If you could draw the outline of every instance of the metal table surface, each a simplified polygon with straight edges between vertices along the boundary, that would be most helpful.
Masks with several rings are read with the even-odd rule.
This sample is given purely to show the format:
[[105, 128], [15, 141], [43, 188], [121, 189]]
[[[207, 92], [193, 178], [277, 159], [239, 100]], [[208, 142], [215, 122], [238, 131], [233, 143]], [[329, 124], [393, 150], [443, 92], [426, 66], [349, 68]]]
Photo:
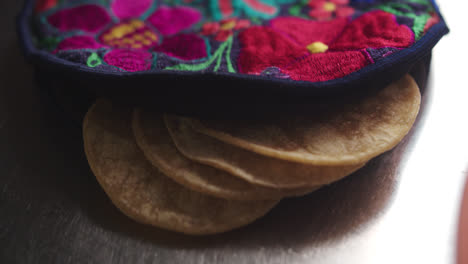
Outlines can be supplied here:
[[83, 151], [79, 129], [72, 129], [63, 121], [66, 117], [55, 109], [36, 89], [31, 68], [22, 59], [15, 39], [13, 18], [20, 8], [21, 1], [1, 0], [0, 5], [0, 24], [2, 35], [0, 43], [0, 166], [0, 263], [326, 263], [455, 263], [457, 226], [461, 198], [468, 161], [468, 88], [464, 78], [466, 71], [462, 64], [468, 60], [465, 52], [467, 40], [464, 30], [463, 14], [468, 5], [462, 1], [440, 0], [441, 8], [452, 31], [434, 50], [431, 76], [424, 95], [424, 106], [419, 120], [412, 132], [396, 149], [377, 158], [356, 174], [304, 198], [286, 201], [261, 220], [245, 228], [225, 234], [207, 237], [189, 237], [139, 225], [120, 214], [109, 201], [89, 170]]

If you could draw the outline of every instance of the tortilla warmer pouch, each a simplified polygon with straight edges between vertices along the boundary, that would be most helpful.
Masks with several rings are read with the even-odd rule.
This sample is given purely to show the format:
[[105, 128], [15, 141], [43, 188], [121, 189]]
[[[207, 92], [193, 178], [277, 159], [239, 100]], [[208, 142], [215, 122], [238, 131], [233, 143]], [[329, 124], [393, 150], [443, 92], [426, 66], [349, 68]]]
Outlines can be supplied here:
[[449, 31], [434, 0], [26, 0], [25, 6], [18, 18], [18, 33], [25, 56], [34, 66], [40, 86], [52, 90], [63, 98], [68, 98], [67, 104], [85, 99], [91, 103], [96, 97], [106, 96], [144, 104], [161, 105], [177, 110], [189, 105], [218, 106], [234, 105], [239, 109], [247, 105], [310, 102], [317, 99], [343, 97], [383, 87], [416, 69], [419, 64], [429, 64], [432, 48]]

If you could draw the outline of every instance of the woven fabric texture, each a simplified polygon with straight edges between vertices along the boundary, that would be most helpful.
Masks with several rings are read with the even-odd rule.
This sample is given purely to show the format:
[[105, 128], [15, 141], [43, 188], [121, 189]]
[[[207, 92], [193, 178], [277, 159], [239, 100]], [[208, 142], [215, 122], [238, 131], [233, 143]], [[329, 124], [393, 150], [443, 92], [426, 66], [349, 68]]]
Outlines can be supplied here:
[[67, 59], [76, 58], [72, 61], [88, 67], [113, 72], [172, 71], [213, 72], [254, 75], [277, 79], [313, 82], [327, 81], [341, 78], [415, 45], [432, 27], [440, 22], [441, 18], [431, 0], [225, 0], [36, 0], [32, 21], [34, 42], [38, 49], [49, 52], [51, 56]]

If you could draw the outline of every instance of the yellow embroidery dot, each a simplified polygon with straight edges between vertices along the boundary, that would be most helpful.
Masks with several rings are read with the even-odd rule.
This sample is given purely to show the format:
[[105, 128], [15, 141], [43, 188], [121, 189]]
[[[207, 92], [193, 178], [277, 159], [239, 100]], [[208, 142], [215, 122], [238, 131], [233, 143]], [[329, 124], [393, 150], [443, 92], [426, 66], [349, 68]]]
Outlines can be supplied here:
[[134, 30], [131, 26], [127, 25], [123, 24], [125, 25], [120, 25], [114, 28], [110, 33], [111, 34], [116, 38], [121, 38], [126, 35], [133, 32]]
[[149, 31], [145, 31], [144, 34], [145, 36], [150, 38], [151, 40], [156, 41], [157, 39], [157, 37], [153, 32]]
[[133, 20], [129, 23], [134, 27], [132, 28], [138, 29], [143, 28], [145, 26], [144, 22], [143, 22], [139, 20]]
[[230, 30], [234, 28], [236, 24], [236, 22], [235, 21], [232, 21], [225, 23], [220, 26], [220, 29], [223, 30]]
[[143, 47], [143, 45], [141, 44], [137, 44], [139, 43], [131, 45], [132, 48], [139, 49]]
[[112, 40], [113, 38], [114, 37], [110, 34], [106, 34], [103, 36], [103, 40], [106, 42], [108, 42]]
[[135, 34], [133, 37], [134, 40], [139, 41], [143, 41], [141, 40], [145, 39], [143, 35], [139, 34]]
[[130, 38], [124, 38], [122, 42], [126, 44], [131, 44], [135, 43], [135, 40]]
[[314, 42], [310, 44], [306, 47], [311, 53], [322, 53], [328, 50], [328, 46], [322, 42]]
[[326, 11], [332, 12], [336, 10], [336, 6], [335, 4], [331, 2], [328, 2], [323, 5], [323, 9]]
[[147, 39], [145, 39], [141, 41], [143, 45], [147, 46], [151, 45], [152, 41]]

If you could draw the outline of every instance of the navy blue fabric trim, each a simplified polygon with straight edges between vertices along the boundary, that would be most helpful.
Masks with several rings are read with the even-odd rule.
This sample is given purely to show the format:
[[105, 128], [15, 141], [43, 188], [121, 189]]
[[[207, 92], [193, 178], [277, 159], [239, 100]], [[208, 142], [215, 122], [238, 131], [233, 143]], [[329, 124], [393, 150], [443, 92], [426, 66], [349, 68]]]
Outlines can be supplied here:
[[[105, 72], [59, 58], [45, 51], [39, 50], [33, 44], [29, 23], [34, 7], [34, 0], [25, 0], [25, 6], [18, 18], [18, 33], [23, 51], [27, 59], [38, 68], [52, 72], [63, 74], [63, 79], [67, 76], [72, 80], [90, 80], [89, 84], [94, 83], [100, 83], [91, 89], [96, 89], [96, 94], [105, 94], [109, 91], [117, 91], [112, 86], [120, 87], [124, 83], [133, 87], [131, 91], [140, 90], [142, 85], [155, 84], [161, 81], [171, 81], [171, 86], [166, 88], [180, 92], [197, 89], [203, 94], [203, 87], [193, 87], [193, 84], [201, 85], [205, 82], [224, 86], [220, 88], [224, 93], [241, 95], [245, 92], [251, 93], [255, 92], [260, 94], [270, 92], [278, 95], [293, 96], [317, 96], [341, 93], [346, 90], [352, 90], [371, 85], [378, 86], [386, 85], [408, 72], [415, 64], [428, 55], [436, 44], [449, 30], [443, 18], [435, 25], [418, 41], [411, 47], [395, 53], [360, 70], [342, 78], [323, 82], [314, 82], [274, 79], [263, 76], [248, 75], [227, 73], [210, 73], [159, 71], [129, 73], [125, 72]], [[156, 94], [165, 88], [152, 86], [151, 89], [158, 90], [150, 92]], [[209, 88], [206, 92], [212, 92]], [[235, 90], [229, 91], [230, 87]], [[232, 85], [227, 85], [230, 81]]]
[[[279, 115], [289, 114], [293, 115], [298, 112], [297, 104], [285, 104], [282, 102], [274, 104], [265, 103], [264, 99], [262, 103], [248, 103], [244, 102], [240, 108], [240, 102], [233, 100], [225, 100], [219, 103], [208, 102], [208, 103], [197, 101], [197, 104], [188, 104], [180, 102], [180, 96], [176, 101], [158, 100], [159, 97], [154, 97], [145, 104], [141, 106], [150, 108], [157, 111], [206, 119], [219, 119], [223, 120], [230, 119], [252, 119], [252, 120]], [[37, 78], [38, 84], [43, 92], [53, 98], [54, 103], [60, 108], [58, 109], [66, 112], [65, 119], [71, 123], [76, 127], [81, 127], [83, 119], [87, 111], [95, 101], [95, 99], [83, 93], [78, 84], [74, 87], [67, 86], [68, 89], [64, 90], [62, 84], [46, 76], [40, 74]], [[430, 68], [431, 56], [427, 56], [419, 63], [415, 65], [409, 73], [415, 80], [420, 88], [422, 96], [424, 95]], [[129, 102], [127, 97], [121, 98], [120, 103], [134, 105], [135, 102]], [[330, 103], [340, 105], [344, 102], [334, 97]], [[353, 98], [345, 97], [343, 100], [346, 102]], [[323, 99], [319, 103], [324, 104]]]
[[440, 13], [440, 11], [438, 6], [436, 2], [434, 1], [436, 0], [430, 0], [437, 13], [441, 14]]

